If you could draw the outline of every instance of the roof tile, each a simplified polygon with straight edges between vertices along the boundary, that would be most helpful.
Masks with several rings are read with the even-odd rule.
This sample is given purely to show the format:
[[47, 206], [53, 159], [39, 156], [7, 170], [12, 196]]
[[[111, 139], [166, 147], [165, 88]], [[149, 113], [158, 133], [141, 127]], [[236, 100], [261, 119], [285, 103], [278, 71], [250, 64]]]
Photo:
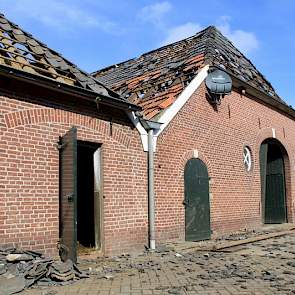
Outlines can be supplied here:
[[170, 105], [197, 74], [200, 69], [206, 64], [213, 65], [224, 65], [227, 70], [237, 77], [269, 95], [274, 99], [284, 103], [276, 93], [273, 87], [266, 79], [246, 57], [225, 37], [214, 27], [211, 26], [191, 37], [144, 54], [137, 58], [99, 70], [93, 74], [97, 79], [122, 95], [130, 101], [135, 102], [143, 108], [143, 115], [147, 118], [152, 118], [158, 115]]
[[[0, 65], [16, 69], [36, 75], [45, 77], [59, 82], [89, 90], [97, 93], [116, 98], [120, 98], [120, 96], [112, 90], [108, 88], [98, 81], [92, 76], [78, 68], [78, 67], [64, 58], [56, 52], [50, 49], [41, 42], [34, 38], [23, 30], [0, 14]], [[123, 97], [122, 101], [126, 101]]]

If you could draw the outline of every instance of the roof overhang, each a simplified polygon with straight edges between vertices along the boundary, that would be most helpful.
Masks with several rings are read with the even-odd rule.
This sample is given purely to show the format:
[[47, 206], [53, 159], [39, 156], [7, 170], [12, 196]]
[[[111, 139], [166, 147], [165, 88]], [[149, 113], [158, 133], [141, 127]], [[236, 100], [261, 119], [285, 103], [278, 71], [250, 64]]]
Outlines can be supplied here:
[[230, 72], [220, 67], [216, 66], [213, 66], [220, 69], [224, 71], [230, 75], [232, 79], [234, 87], [240, 89], [238, 88], [242, 88], [245, 89], [247, 94], [248, 94], [255, 99], [256, 99], [270, 106], [271, 106], [277, 110], [280, 111], [289, 116], [293, 119], [295, 119], [295, 110], [289, 106], [277, 100], [273, 97], [260, 90], [246, 82], [240, 79]]
[[295, 110], [289, 106], [275, 99], [271, 96], [245, 82], [234, 76], [232, 76], [233, 84], [236, 88], [244, 88], [249, 95], [254, 97], [256, 99], [261, 101], [270, 106], [271, 106], [289, 116], [293, 119], [295, 119]]
[[84, 100], [93, 101], [97, 102], [101, 104], [124, 110], [135, 111], [139, 111], [142, 109], [138, 106], [133, 104], [126, 101], [126, 102], [118, 98], [113, 97], [100, 94], [93, 91], [74, 86], [59, 82], [55, 80], [20, 70], [9, 67], [4, 65], [0, 65], [0, 75], [1, 75], [28, 83], [28, 84], [37, 85], [56, 92], [68, 94]]

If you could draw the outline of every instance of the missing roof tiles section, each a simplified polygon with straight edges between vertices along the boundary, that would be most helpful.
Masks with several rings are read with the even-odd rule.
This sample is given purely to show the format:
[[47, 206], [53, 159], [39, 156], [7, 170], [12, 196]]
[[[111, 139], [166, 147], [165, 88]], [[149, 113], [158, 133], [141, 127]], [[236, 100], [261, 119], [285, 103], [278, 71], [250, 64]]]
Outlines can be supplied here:
[[125, 100], [112, 90], [108, 88], [98, 81], [92, 76], [85, 72], [53, 50], [52, 50], [28, 33], [23, 30], [17, 25], [11, 22], [2, 14], [0, 14], [0, 65], [32, 74], [44, 77], [55, 81], [61, 83], [87, 90], [109, 97], [112, 97], [127, 102]]
[[285, 104], [285, 103], [279, 96], [275, 91], [271, 84], [249, 59], [244, 56], [232, 43], [232, 42], [222, 35], [220, 31], [213, 27], [211, 34], [211, 38], [213, 41], [211, 50], [209, 51], [208, 58], [210, 58], [212, 65], [224, 65], [226, 69], [236, 77], [245, 82], [248, 83], [263, 92], [277, 100]]
[[148, 119], [154, 118], [173, 103], [179, 95], [195, 76], [205, 63], [204, 57], [206, 36], [202, 32], [198, 34], [199, 41], [196, 45], [191, 37], [183, 42], [178, 42], [147, 53], [139, 57], [120, 64], [103, 69], [93, 74], [97, 79], [119, 93], [130, 102], [138, 104], [143, 110], [143, 115]]
[[284, 103], [276, 93], [273, 87], [266, 79], [246, 57], [224, 36], [215, 28], [215, 27], [211, 26], [193, 36], [177, 42], [146, 53], [134, 59], [96, 71], [93, 75], [100, 81], [115, 91], [119, 93], [126, 99], [133, 103], [137, 104], [143, 108], [143, 115], [148, 119], [154, 119], [160, 115], [162, 111], [169, 107], [177, 98], [184, 89], [194, 78], [202, 67], [206, 65], [223, 65], [228, 72], [245, 82], [265, 93], [281, 103]]

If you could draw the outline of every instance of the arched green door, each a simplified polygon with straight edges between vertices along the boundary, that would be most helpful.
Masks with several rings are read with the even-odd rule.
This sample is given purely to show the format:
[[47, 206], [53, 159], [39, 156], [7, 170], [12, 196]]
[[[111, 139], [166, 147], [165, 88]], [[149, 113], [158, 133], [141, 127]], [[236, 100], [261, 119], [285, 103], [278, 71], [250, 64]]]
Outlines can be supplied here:
[[188, 241], [198, 241], [208, 239], [210, 239], [211, 234], [210, 221], [210, 212], [209, 189], [209, 180], [207, 168], [205, 164], [201, 160], [197, 159], [190, 159], [187, 163], [185, 167], [184, 175], [185, 197], [184, 206], [185, 204], [185, 239]]
[[269, 140], [262, 143], [260, 150], [260, 164], [261, 176], [262, 198], [264, 221], [264, 223], [270, 224], [275, 223], [285, 223], [287, 220], [286, 212], [285, 191], [285, 182], [284, 163], [282, 151], [280, 145], [274, 140]]

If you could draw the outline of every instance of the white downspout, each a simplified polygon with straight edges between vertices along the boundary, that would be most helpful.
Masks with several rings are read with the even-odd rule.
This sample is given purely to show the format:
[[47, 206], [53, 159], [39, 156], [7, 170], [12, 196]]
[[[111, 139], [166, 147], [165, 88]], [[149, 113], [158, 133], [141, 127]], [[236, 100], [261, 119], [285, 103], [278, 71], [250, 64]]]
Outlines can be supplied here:
[[145, 120], [139, 117], [133, 112], [128, 112], [128, 116], [138, 131], [140, 135], [143, 146], [144, 151], [148, 153], [148, 210], [149, 232], [149, 246], [150, 250], [155, 250], [156, 246], [155, 231], [155, 204], [154, 181], [154, 153], [156, 149], [157, 138], [161, 133], [168, 125], [178, 112], [188, 100], [195, 91], [196, 91], [207, 76], [209, 67], [207, 64], [197, 75], [178, 97], [172, 106], [169, 107], [158, 120], [157, 122]]
[[149, 246], [150, 250], [155, 250], [156, 246], [155, 239], [155, 204], [154, 183], [154, 147], [153, 140], [154, 130], [149, 128], [148, 133], [148, 203], [149, 209], [148, 207], [149, 228]]

